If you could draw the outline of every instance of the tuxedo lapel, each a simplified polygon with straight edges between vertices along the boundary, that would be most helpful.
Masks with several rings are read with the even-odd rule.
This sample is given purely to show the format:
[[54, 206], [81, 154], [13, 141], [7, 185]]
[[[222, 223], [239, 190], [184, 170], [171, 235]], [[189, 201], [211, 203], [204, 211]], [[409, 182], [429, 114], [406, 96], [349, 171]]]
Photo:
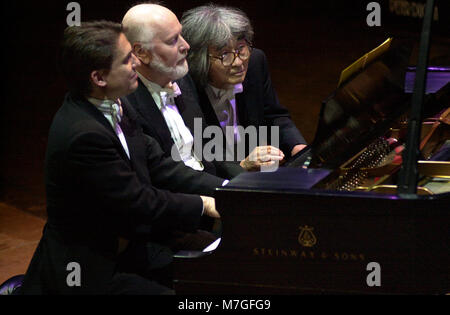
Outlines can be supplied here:
[[[135, 118], [130, 117], [130, 113], [125, 103], [122, 103], [123, 115], [120, 123], [119, 124], [125, 137], [127, 144], [130, 156], [130, 160], [132, 161], [136, 158], [137, 154], [136, 150], [140, 143], [139, 138], [136, 137], [137, 133], [136, 126], [137, 122]], [[136, 163], [131, 163], [134, 164]]]
[[142, 81], [139, 78], [139, 84], [137, 89], [135, 93], [136, 101], [134, 105], [135, 108], [143, 118], [143, 122], [145, 123], [147, 128], [153, 130], [152, 134], [157, 137], [160, 143], [167, 143], [169, 140], [169, 143], [173, 142], [171, 136], [170, 132], [162, 114], [158, 108], [152, 96]]
[[193, 128], [193, 122], [192, 124], [189, 120], [193, 117], [192, 112], [185, 104], [185, 95], [182, 94], [175, 98], [175, 103], [178, 110], [184, 121], [186, 126], [193, 132], [193, 129], [191, 129], [191, 124]]
[[120, 141], [111, 124], [99, 110], [94, 107], [96, 106], [84, 99], [77, 99], [73, 100], [73, 104], [86, 113], [95, 120], [104, 126], [109, 135], [115, 140], [116, 144], [119, 148], [119, 153], [120, 151], [122, 156], [129, 164], [129, 159]]
[[258, 120], [256, 114], [258, 113], [254, 109], [256, 100], [254, 98], [256, 94], [254, 92], [254, 86], [248, 78], [247, 75], [243, 83], [243, 92], [236, 94], [236, 99], [237, 113], [240, 125], [244, 127], [244, 128], [250, 125], [257, 125]]
[[179, 87], [182, 92], [182, 94], [175, 99], [176, 104], [179, 112], [182, 117], [185, 124], [190, 130], [193, 136], [195, 129], [194, 118], [202, 118], [202, 130], [205, 126], [204, 116], [199, 104], [199, 99], [195, 85], [191, 78], [188, 75], [176, 81]]
[[88, 101], [80, 98], [81, 99], [73, 99], [71, 103], [86, 113], [91, 117], [103, 125], [111, 135], [115, 135], [115, 133], [111, 124], [99, 110], [92, 104]]
[[[204, 119], [197, 101], [192, 94], [183, 91], [183, 94], [179, 96], [175, 99], [176, 104], [179, 112], [182, 117], [185, 124], [189, 129], [194, 136], [195, 127], [194, 120], [196, 118]], [[203, 124], [204, 126], [204, 121]]]
[[206, 93], [205, 90], [206, 89], [202, 89], [198, 91], [199, 97], [200, 106], [205, 118], [207, 124], [209, 125], [213, 125], [220, 126], [217, 116]]

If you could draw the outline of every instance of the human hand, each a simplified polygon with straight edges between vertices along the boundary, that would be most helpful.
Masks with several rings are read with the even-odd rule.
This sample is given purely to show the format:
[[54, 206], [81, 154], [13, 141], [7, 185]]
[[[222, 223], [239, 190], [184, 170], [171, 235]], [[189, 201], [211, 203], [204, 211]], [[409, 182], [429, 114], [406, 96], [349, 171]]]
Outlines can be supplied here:
[[203, 214], [214, 218], [220, 218], [220, 215], [216, 209], [215, 204], [215, 199], [211, 197], [204, 196], [200, 196], [203, 202], [204, 209]]
[[263, 166], [267, 166], [265, 167], [271, 166], [280, 161], [284, 159], [284, 153], [279, 149], [273, 146], [258, 146], [243, 160], [240, 162], [240, 166], [248, 171], [252, 171], [259, 170]]

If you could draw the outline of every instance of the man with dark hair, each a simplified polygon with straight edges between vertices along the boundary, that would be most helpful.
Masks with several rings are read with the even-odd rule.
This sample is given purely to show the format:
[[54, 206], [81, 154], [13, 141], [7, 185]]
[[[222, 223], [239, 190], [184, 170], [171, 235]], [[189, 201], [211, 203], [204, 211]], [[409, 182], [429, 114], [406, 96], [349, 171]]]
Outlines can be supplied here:
[[[89, 95], [92, 91], [92, 86], [89, 78], [93, 69], [107, 69], [111, 68], [118, 39], [122, 31], [122, 27], [118, 24], [112, 22], [102, 21], [83, 25], [83, 28], [78, 28], [70, 27], [65, 30], [63, 40], [61, 44], [60, 66], [69, 88], [72, 94], [80, 96]], [[92, 61], [85, 63], [87, 57]]]
[[[196, 229], [202, 215], [219, 218], [213, 198], [188, 194], [200, 191], [212, 194], [215, 187], [220, 186], [224, 180], [211, 175], [193, 170], [164, 156], [159, 146], [155, 140], [143, 134], [136, 122], [135, 112], [119, 99], [137, 89], [137, 75], [134, 68], [140, 63], [132, 53], [131, 47], [119, 24], [101, 21], [88, 23], [65, 29], [62, 46], [61, 65], [68, 82], [70, 91], [66, 96], [63, 104], [54, 117], [49, 133], [45, 165], [48, 219], [40, 242], [28, 269], [21, 292], [25, 294], [169, 294], [174, 292], [157, 282], [147, 270], [154, 261], [152, 254], [165, 249], [154, 243], [162, 240], [174, 230], [190, 232]], [[136, 250], [143, 251], [142, 256], [135, 255]], [[143, 261], [130, 261], [139, 257]]]

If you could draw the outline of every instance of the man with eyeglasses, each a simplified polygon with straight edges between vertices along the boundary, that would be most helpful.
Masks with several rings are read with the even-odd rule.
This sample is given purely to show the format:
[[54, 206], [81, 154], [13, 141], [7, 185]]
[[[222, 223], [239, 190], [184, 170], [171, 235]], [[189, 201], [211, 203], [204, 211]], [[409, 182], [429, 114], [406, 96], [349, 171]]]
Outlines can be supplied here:
[[[189, 10], [183, 14], [181, 21], [183, 27], [182, 35], [190, 45], [190, 50], [187, 57], [190, 69], [190, 74], [197, 86], [201, 108], [208, 125], [215, 125], [224, 128], [234, 127], [234, 144], [228, 143], [226, 150], [246, 139], [241, 139], [238, 126], [245, 128], [249, 126], [255, 126], [259, 132], [259, 127], [267, 125], [269, 132], [271, 127], [275, 126], [279, 127], [279, 156], [290, 156], [294, 155], [306, 147], [306, 142], [291, 119], [287, 109], [280, 104], [271, 83], [266, 57], [261, 50], [252, 48], [253, 31], [251, 23], [245, 13], [235, 8], [218, 6], [214, 4], [210, 4]], [[248, 146], [246, 153], [252, 152], [247, 158], [240, 162], [241, 166], [251, 163], [252, 156], [258, 153], [258, 147], [254, 150]], [[268, 134], [267, 141], [272, 139]]]

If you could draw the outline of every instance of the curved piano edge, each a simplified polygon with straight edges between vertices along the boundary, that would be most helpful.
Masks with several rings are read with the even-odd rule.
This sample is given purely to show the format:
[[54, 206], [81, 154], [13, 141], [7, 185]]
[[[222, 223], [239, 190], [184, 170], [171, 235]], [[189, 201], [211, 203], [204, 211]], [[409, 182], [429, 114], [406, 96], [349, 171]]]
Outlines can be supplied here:
[[[380, 180], [368, 189], [359, 187], [352, 191], [337, 191], [320, 184], [323, 179], [329, 178], [330, 170], [322, 169], [304, 169], [280, 167], [277, 171], [269, 173], [262, 173], [260, 172], [240, 174], [229, 182], [226, 186], [216, 188], [216, 194], [232, 191], [236, 192], [288, 194], [294, 194], [313, 195], [327, 197], [347, 197], [354, 198], [401, 199], [405, 197], [398, 195], [394, 186], [387, 186]], [[447, 177], [450, 173], [450, 163], [441, 161], [435, 162], [423, 161], [419, 161], [419, 170], [422, 176], [439, 175], [439, 181], [443, 182], [444, 188], [449, 186]], [[448, 189], [441, 189], [436, 191], [427, 187], [422, 183], [418, 187], [419, 193], [413, 198], [422, 199], [448, 199], [450, 192]], [[376, 185], [378, 189], [372, 190]], [[420, 186], [427, 188], [426, 190]], [[387, 187], [390, 189], [383, 189]]]
[[212, 253], [210, 252], [197, 251], [189, 250], [181, 250], [179, 251], [173, 255], [173, 258], [184, 259], [189, 259], [203, 257], [208, 255]]
[[216, 240], [204, 249], [202, 251], [188, 250], [181, 250], [177, 252], [173, 255], [173, 258], [185, 259], [189, 259], [202, 257], [207, 256], [213, 253], [218, 247], [221, 241], [221, 238], [219, 238]]
[[[362, 198], [385, 199], [403, 199], [406, 197], [398, 195], [396, 190], [397, 186], [395, 185], [380, 185], [374, 190], [368, 190], [367, 187], [360, 187], [353, 191], [341, 191], [321, 189], [309, 189], [311, 190], [303, 189], [298, 190], [296, 189], [286, 189], [283, 191], [271, 189], [258, 189], [250, 187], [227, 187], [216, 188], [216, 192], [230, 192], [228, 191], [237, 192], [281, 194], [292, 195], [312, 195], [326, 197], [330, 198], [337, 197]], [[414, 199], [435, 200], [435, 199], [450, 200], [450, 192], [447, 191], [435, 193], [426, 188], [418, 187], [419, 193], [414, 195]], [[384, 187], [389, 187], [390, 189], [386, 190], [382, 189]]]

